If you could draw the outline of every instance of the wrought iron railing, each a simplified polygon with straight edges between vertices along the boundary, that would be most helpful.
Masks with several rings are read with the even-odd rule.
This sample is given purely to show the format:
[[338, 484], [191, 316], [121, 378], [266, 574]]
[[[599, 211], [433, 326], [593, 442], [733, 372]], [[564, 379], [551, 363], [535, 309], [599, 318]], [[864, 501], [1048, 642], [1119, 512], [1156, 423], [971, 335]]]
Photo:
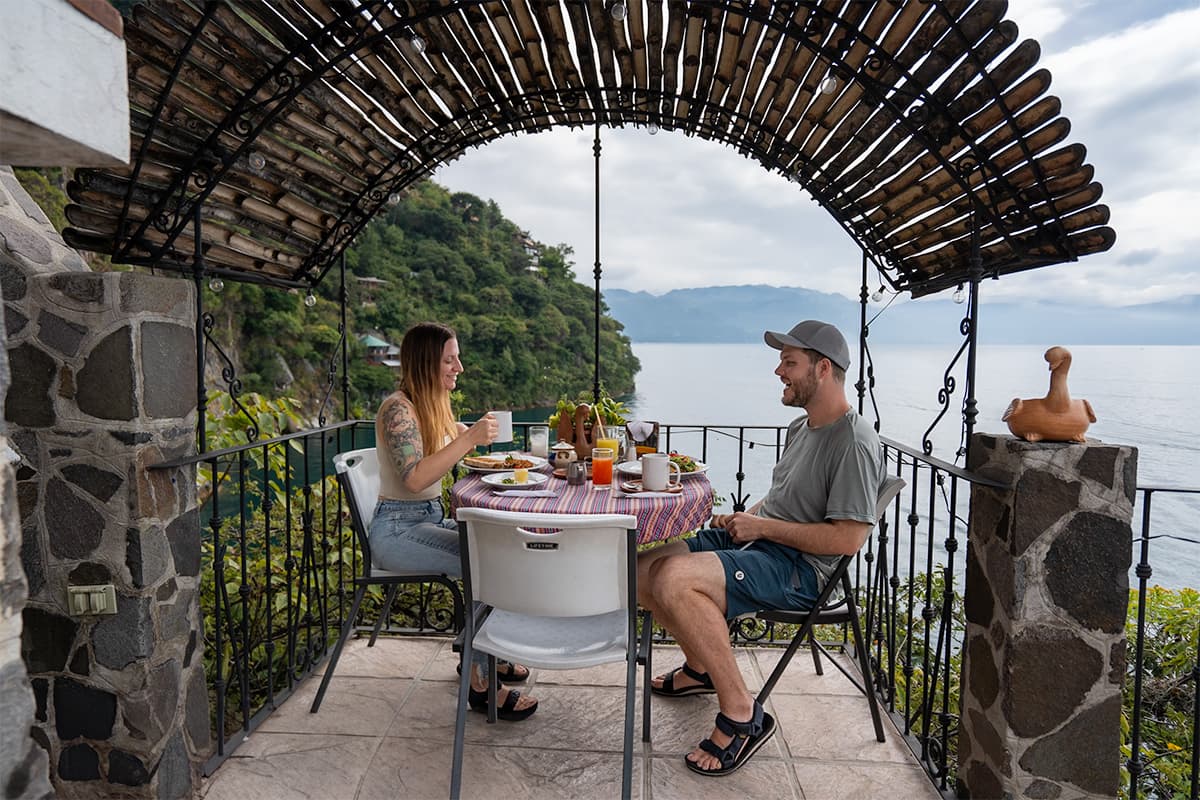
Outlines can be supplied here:
[[[313, 670], [333, 642], [348, 610], [353, 577], [358, 574], [360, 555], [330, 462], [336, 453], [374, 444], [369, 421], [342, 423], [161, 464], [157, 468], [198, 465], [203, 496], [201, 526], [206, 548], [201, 596], [208, 676], [217, 748], [205, 769], [210, 773]], [[937, 787], [948, 797], [953, 794], [958, 716], [958, 685], [964, 628], [962, 613], [963, 559], [957, 555], [966, 538], [970, 485], [993, 483], [890, 439], [884, 439], [888, 470], [908, 483], [860, 554], [853, 577], [871, 644], [871, 666], [882, 703]], [[1132, 747], [1127, 754], [1131, 797], [1154, 796], [1153, 779], [1169, 761], [1190, 759], [1190, 797], [1196, 797], [1197, 772], [1196, 729], [1200, 721], [1200, 633], [1192, 630], [1196, 657], [1176, 675], [1174, 694], [1191, 691], [1190, 742], [1169, 753], [1146, 752], [1144, 742], [1149, 710], [1143, 696], [1144, 680], [1154, 679], [1144, 653], [1151, 540], [1173, 534], [1152, 533], [1151, 499], [1164, 492], [1200, 494], [1200, 490], [1143, 487], [1142, 497], [1137, 624], [1131, 629]], [[741, 508], [768, 488], [770, 471], [782, 451], [786, 428], [771, 426], [662, 425], [660, 444], [696, 455], [707, 464], [719, 503]], [[383, 632], [452, 632], [440, 608], [450, 602], [433, 587], [414, 587], [394, 605]], [[737, 624], [731, 634], [738, 642], [766, 645], [790, 639], [789, 632]], [[383, 597], [366, 608], [363, 619], [375, 620]], [[517, 445], [526, 440], [528, 423], [517, 423]], [[836, 630], [823, 635], [843, 638]]]
[[1136, 561], [1136, 623], [1131, 625], [1132, 649], [1126, 684], [1129, 735], [1125, 766], [1128, 777], [1128, 798], [1165, 798], [1188, 797], [1195, 800], [1200, 796], [1200, 602], [1195, 591], [1200, 585], [1183, 590], [1167, 612], [1150, 600], [1153, 593], [1162, 597], [1162, 592], [1151, 586], [1151, 541], [1164, 539], [1200, 547], [1200, 536], [1188, 536], [1178, 532], [1155, 530], [1152, 510], [1155, 495], [1200, 496], [1200, 488], [1138, 486], [1141, 514], [1140, 531], [1134, 542]]
[[[200, 499], [197, 534], [202, 542], [200, 600], [204, 631], [204, 657], [215, 751], [203, 768], [208, 775], [287, 697], [328, 652], [348, 612], [353, 579], [360, 571], [360, 550], [331, 464], [334, 454], [374, 444], [371, 422], [349, 421], [161, 463], [153, 469], [197, 468]], [[452, 631], [452, 616], [440, 613], [439, 586], [421, 586], [399, 596], [393, 604], [391, 616], [408, 622], [388, 628], [394, 631], [435, 633]], [[383, 596], [368, 596], [364, 614], [377, 613]]]
[[[883, 438], [888, 471], [904, 479], [907, 485], [875, 530], [855, 565], [853, 581], [864, 617], [864, 629], [870, 641], [872, 675], [883, 705], [938, 789], [950, 796], [953, 790], [957, 733], [961, 648], [966, 630], [962, 611], [963, 561], [957, 552], [965, 545], [970, 485], [1002, 486], [905, 445]], [[667, 448], [700, 454], [701, 462], [713, 461], [708, 472], [716, 490], [739, 511], [770, 484], [759, 479], [756, 493], [747, 467], [768, 471], [782, 452], [787, 428], [764, 426], [670, 426], [662, 426]], [[751, 644], [786, 644], [793, 632], [752, 618], [735, 622], [730, 631], [735, 641]], [[845, 631], [824, 633], [837, 636], [845, 643]]]
[[[970, 484], [997, 484], [884, 437], [890, 471], [904, 478], [908, 484], [861, 553], [854, 579], [872, 648], [873, 679], [880, 697], [913, 752], [944, 796], [954, 798], [961, 650], [966, 626], [962, 615], [965, 563], [957, 554], [966, 541]], [[1154, 526], [1155, 495], [1200, 497], [1200, 488], [1139, 486], [1140, 531], [1134, 538], [1137, 585], [1132, 591], [1125, 711], [1128, 798], [1196, 798], [1200, 779], [1200, 605], [1194, 585], [1174, 594], [1174, 616], [1164, 621], [1147, 619], [1164, 593], [1151, 585], [1150, 542], [1163, 538], [1200, 547], [1200, 537]], [[786, 430], [780, 427], [663, 425], [666, 447], [694, 454], [709, 464], [714, 490], [740, 510], [755, 493], [751, 484], [755, 471], [769, 470], [782, 451]], [[777, 630], [771, 624], [742, 621], [731, 629], [736, 641], [766, 645], [790, 641], [791, 630]], [[1171, 658], [1151, 657], [1148, 641], [1174, 642]], [[1148, 683], [1155, 693], [1150, 703], [1143, 695]], [[845, 642], [845, 632], [827, 632]], [[1156, 734], [1147, 742], [1147, 728]], [[1182, 512], [1177, 518], [1196, 519]]]

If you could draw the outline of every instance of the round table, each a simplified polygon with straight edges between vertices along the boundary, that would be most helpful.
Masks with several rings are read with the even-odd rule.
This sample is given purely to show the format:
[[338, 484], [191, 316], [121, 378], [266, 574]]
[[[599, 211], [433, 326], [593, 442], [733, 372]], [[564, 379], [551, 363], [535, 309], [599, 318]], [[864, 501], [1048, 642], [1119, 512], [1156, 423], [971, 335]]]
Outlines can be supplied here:
[[462, 507], [475, 507], [514, 511], [545, 513], [606, 514], [629, 514], [638, 517], [638, 543], [652, 542], [672, 538], [699, 529], [711, 518], [713, 501], [711, 484], [703, 474], [683, 479], [681, 492], [668, 495], [625, 495], [606, 487], [597, 490], [590, 481], [580, 485], [568, 485], [566, 480], [549, 475], [548, 481], [537, 488], [556, 492], [552, 497], [496, 494], [496, 488], [485, 483], [479, 474], [472, 473], [454, 484], [451, 490], [452, 511]]

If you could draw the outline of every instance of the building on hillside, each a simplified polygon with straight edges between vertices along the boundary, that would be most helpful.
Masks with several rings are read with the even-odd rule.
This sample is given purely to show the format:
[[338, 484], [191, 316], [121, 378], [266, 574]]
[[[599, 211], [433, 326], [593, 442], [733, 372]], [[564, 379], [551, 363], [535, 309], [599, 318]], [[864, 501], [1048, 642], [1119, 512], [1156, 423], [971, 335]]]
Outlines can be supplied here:
[[528, 270], [532, 272], [538, 271], [541, 251], [541, 247], [539, 243], [530, 236], [528, 232], [521, 231], [518, 237], [518, 241], [530, 259]]
[[366, 348], [365, 362], [371, 365], [383, 366], [396, 371], [400, 369], [399, 347], [371, 334], [367, 334], [360, 337], [360, 341]]
[[388, 281], [374, 277], [356, 277], [355, 280], [359, 290], [359, 297], [360, 305], [366, 307], [375, 305], [377, 300], [378, 294], [388, 285]]

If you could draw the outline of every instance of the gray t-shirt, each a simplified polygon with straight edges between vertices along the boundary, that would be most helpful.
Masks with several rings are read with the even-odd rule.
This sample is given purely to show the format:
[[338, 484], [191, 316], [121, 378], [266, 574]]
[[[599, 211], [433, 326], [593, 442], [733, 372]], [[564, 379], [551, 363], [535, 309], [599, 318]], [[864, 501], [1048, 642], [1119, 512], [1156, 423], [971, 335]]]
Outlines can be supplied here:
[[[823, 522], [828, 520], [845, 519], [874, 524], [878, 491], [885, 468], [880, 441], [873, 427], [851, 409], [836, 421], [819, 428], [809, 428], [806, 415], [790, 423], [784, 450], [773, 471], [771, 487], [758, 511], [759, 516], [795, 522]], [[834, 570], [840, 556], [802, 553], [803, 558], [816, 569], [820, 587]]]

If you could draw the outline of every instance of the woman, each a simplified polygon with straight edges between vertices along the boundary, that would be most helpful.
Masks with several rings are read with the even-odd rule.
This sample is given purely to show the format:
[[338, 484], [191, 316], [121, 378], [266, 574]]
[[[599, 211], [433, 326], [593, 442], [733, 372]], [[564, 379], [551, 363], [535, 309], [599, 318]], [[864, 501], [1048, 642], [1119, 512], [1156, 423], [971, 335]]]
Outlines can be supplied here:
[[[375, 424], [380, 473], [380, 497], [369, 532], [373, 562], [383, 569], [419, 569], [460, 578], [462, 574], [456, 522], [444, 518], [441, 497], [442, 479], [464, 455], [495, 440], [499, 424], [490, 413], [468, 427], [455, 421], [449, 396], [456, 387], [457, 376], [463, 372], [455, 331], [438, 323], [419, 323], [406, 332], [400, 347], [401, 377], [398, 390], [382, 402]], [[513, 689], [497, 688], [498, 715], [501, 719], [522, 720], [536, 711], [537, 702]], [[474, 710], [487, 712], [486, 655], [476, 652], [471, 675], [470, 705]], [[499, 674], [508, 681], [519, 682], [528, 678], [528, 670], [516, 664], [501, 664]]]

